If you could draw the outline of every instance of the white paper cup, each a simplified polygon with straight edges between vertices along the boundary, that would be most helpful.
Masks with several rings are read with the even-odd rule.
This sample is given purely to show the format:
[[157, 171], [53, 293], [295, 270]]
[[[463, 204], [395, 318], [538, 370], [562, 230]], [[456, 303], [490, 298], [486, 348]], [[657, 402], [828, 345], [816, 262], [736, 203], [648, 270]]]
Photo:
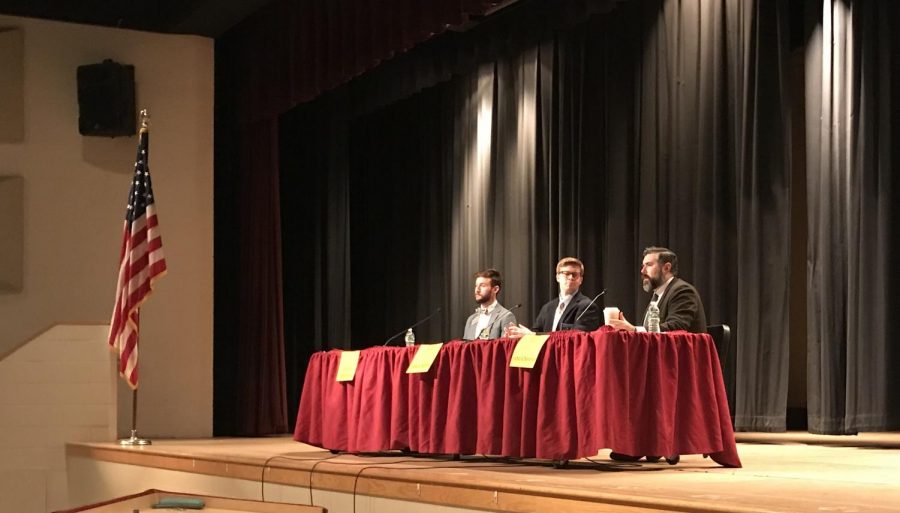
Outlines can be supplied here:
[[619, 311], [618, 307], [607, 307], [603, 309], [604, 319], [604, 323], [609, 324], [611, 317], [618, 318]]

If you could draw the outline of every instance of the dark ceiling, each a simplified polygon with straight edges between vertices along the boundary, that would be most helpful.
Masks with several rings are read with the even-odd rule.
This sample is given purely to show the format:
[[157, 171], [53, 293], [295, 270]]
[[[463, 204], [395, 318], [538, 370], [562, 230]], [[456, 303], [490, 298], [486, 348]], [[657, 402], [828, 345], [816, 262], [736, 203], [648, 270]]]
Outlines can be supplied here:
[[0, 0], [0, 14], [20, 16], [156, 32], [199, 35], [216, 38], [272, 0], [41, 0]]

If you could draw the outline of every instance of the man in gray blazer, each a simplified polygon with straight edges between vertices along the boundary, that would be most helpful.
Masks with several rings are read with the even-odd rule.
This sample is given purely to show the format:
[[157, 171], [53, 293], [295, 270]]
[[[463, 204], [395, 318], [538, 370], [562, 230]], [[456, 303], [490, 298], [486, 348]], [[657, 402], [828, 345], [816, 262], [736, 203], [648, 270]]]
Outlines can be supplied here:
[[[686, 281], [678, 277], [678, 262], [677, 255], [669, 249], [660, 247], [647, 247], [644, 252], [641, 270], [642, 286], [645, 292], [653, 292], [651, 303], [656, 303], [660, 314], [660, 331], [683, 330], [696, 333], [705, 333], [707, 328], [704, 308], [696, 288]], [[608, 324], [617, 329], [632, 331], [643, 331], [646, 327], [647, 315], [644, 316], [643, 326], [634, 326], [620, 313], [619, 319], [610, 319]]]
[[507, 325], [517, 323], [514, 314], [504, 307], [496, 300], [501, 288], [501, 275], [496, 269], [487, 269], [474, 274], [475, 280], [474, 297], [478, 306], [475, 312], [467, 319], [464, 331], [463, 340], [488, 339], [493, 339], [501, 337], [504, 329]]

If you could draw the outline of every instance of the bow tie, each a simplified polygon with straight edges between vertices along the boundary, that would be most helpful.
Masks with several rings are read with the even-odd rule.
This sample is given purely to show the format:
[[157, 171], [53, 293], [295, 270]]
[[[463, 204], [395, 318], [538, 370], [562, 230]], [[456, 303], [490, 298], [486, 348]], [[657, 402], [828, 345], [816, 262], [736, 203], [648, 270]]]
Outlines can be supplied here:
[[480, 314], [488, 314], [488, 308], [486, 307], [478, 307], [475, 309], [475, 313]]

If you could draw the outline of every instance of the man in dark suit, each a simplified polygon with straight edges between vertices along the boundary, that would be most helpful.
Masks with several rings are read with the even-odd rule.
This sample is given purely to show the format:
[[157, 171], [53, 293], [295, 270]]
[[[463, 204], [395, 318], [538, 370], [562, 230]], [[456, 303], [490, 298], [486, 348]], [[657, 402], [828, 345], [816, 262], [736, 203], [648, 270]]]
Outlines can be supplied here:
[[[654, 293], [650, 303], [656, 303], [660, 313], [660, 331], [683, 330], [696, 333], [706, 333], [707, 328], [704, 308], [697, 290], [688, 282], [678, 277], [678, 262], [677, 255], [669, 249], [660, 247], [649, 247], [644, 250], [641, 271], [642, 284], [645, 291]], [[636, 327], [627, 321], [621, 312], [618, 318], [611, 318], [608, 324], [617, 329], [632, 331], [645, 331], [647, 322], [647, 314], [645, 313], [643, 325]]]
[[556, 276], [559, 287], [559, 296], [542, 306], [532, 329], [520, 325], [510, 327], [507, 331], [507, 337], [516, 338], [536, 332], [546, 332], [575, 329], [586, 331], [596, 330], [600, 324], [600, 309], [598, 305], [591, 303], [591, 299], [580, 292], [580, 287], [583, 281], [584, 273], [584, 267], [581, 261], [573, 257], [565, 257], [558, 262], [556, 268]]
[[[644, 250], [641, 269], [642, 287], [646, 293], [652, 292], [651, 304], [655, 302], [659, 308], [660, 324], [660, 332], [682, 330], [698, 333], [706, 333], [706, 319], [702, 302], [696, 289], [689, 283], [677, 277], [678, 269], [677, 255], [671, 250], [661, 247], [649, 247]], [[646, 331], [648, 318], [647, 312], [644, 316], [643, 326], [635, 327], [626, 320], [623, 314], [619, 313], [619, 317], [609, 319], [608, 324], [617, 329], [632, 331]], [[617, 461], [635, 462], [644, 456], [622, 454], [611, 451], [610, 458]], [[666, 456], [667, 463], [676, 464], [680, 459], [679, 455]], [[645, 458], [651, 462], [659, 461], [660, 456], [649, 455]]]

